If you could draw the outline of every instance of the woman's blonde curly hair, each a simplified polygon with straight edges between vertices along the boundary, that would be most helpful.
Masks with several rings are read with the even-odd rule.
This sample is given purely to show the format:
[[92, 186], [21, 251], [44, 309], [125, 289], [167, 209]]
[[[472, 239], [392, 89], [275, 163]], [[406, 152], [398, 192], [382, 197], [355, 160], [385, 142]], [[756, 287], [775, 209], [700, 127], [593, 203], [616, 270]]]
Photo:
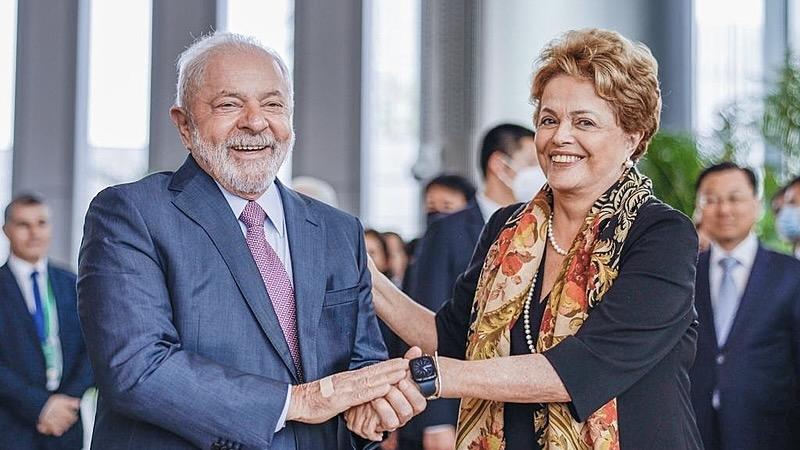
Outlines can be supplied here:
[[646, 153], [651, 137], [658, 131], [661, 109], [661, 95], [657, 76], [658, 65], [649, 48], [641, 43], [635, 43], [616, 32], [599, 29], [572, 30], [549, 43], [540, 54], [531, 87], [531, 101], [535, 108], [534, 122], [538, 121], [540, 102], [546, 84], [552, 79], [560, 75], [567, 75], [592, 81], [597, 95], [606, 101], [615, 113], [617, 122], [626, 133], [642, 132], [642, 139], [631, 157], [636, 161]]

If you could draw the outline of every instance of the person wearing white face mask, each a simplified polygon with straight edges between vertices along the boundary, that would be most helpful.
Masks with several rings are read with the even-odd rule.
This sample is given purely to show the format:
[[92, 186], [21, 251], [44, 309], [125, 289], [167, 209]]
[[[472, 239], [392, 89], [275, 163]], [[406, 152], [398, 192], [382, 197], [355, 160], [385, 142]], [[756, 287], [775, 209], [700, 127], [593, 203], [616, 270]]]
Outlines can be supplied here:
[[[431, 222], [416, 251], [415, 262], [408, 270], [403, 290], [427, 308], [437, 310], [450, 296], [457, 277], [467, 268], [473, 249], [479, 238], [485, 222], [500, 208], [517, 202], [525, 202], [533, 198], [546, 181], [537, 161], [534, 143], [534, 132], [528, 128], [512, 124], [501, 124], [490, 129], [483, 138], [480, 150], [479, 163], [483, 180], [483, 187], [468, 204], [466, 208]], [[430, 403], [425, 411], [400, 430], [400, 449], [425, 449], [454, 448], [458, 400], [438, 400]]]
[[500, 181], [510, 188], [516, 202], [527, 202], [533, 198], [547, 181], [546, 177], [536, 161], [535, 154], [533, 158], [525, 158], [530, 155], [524, 151], [524, 147], [527, 142], [523, 140], [521, 144], [521, 150], [513, 154], [517, 157], [516, 162], [512, 156], [508, 156], [506, 161], [502, 161], [506, 167], [506, 171], [512, 174], [511, 180], [503, 171], [498, 171], [497, 175]]
[[795, 257], [800, 259], [800, 177], [796, 177], [788, 183], [784, 189], [783, 199], [783, 203], [776, 215], [776, 228], [778, 233], [786, 240], [792, 244], [793, 253]]

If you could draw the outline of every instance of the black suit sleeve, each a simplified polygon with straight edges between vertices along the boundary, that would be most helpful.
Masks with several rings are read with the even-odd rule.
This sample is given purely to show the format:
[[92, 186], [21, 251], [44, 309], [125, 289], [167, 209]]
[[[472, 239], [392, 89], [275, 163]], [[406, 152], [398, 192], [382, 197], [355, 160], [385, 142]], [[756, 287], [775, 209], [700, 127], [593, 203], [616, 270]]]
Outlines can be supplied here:
[[697, 236], [691, 223], [684, 215], [659, 205], [658, 210], [646, 215], [643, 207], [623, 250], [618, 277], [599, 305], [591, 310], [586, 321], [574, 336], [568, 337], [544, 354], [560, 377], [571, 397], [571, 410], [578, 420], [583, 421], [600, 407], [632, 386], [670, 352], [688, 330], [695, 318], [693, 297], [697, 251]]
[[464, 359], [466, 350], [467, 335], [471, 322], [472, 307], [475, 293], [485, 258], [489, 249], [497, 237], [506, 222], [519, 207], [518, 204], [498, 210], [490, 219], [482, 231], [477, 245], [467, 268], [457, 279], [452, 291], [452, 297], [441, 307], [436, 316], [436, 322], [438, 342], [438, 351], [440, 355], [458, 359]]

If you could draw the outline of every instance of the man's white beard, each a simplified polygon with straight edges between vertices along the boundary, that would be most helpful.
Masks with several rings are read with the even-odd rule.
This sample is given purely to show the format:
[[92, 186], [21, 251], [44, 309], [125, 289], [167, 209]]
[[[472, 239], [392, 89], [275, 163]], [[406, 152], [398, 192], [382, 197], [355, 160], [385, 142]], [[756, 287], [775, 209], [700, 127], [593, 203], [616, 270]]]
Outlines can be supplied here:
[[[233, 136], [216, 146], [202, 140], [197, 129], [192, 126], [192, 155], [197, 159], [199, 164], [207, 169], [212, 177], [227, 190], [237, 193], [257, 195], [265, 192], [275, 179], [278, 172], [292, 146], [294, 139], [294, 132], [288, 140], [281, 142], [276, 140], [273, 135], [265, 133], [256, 136], [245, 134]], [[233, 146], [268, 146], [264, 151], [272, 152], [267, 157], [251, 160], [235, 160], [231, 154], [234, 150], [228, 150]]]

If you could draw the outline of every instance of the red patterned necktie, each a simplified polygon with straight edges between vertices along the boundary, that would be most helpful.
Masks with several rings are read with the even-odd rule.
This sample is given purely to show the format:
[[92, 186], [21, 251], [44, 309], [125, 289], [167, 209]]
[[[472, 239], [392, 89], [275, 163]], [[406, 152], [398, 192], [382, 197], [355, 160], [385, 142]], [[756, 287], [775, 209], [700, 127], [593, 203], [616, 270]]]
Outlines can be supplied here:
[[264, 230], [266, 214], [259, 204], [253, 201], [249, 201], [238, 219], [246, 225], [246, 243], [254, 259], [270, 297], [292, 357], [298, 377], [302, 380], [302, 371], [296, 321], [296, 310], [294, 290], [291, 282], [283, 264], [274, 250], [267, 241]]

